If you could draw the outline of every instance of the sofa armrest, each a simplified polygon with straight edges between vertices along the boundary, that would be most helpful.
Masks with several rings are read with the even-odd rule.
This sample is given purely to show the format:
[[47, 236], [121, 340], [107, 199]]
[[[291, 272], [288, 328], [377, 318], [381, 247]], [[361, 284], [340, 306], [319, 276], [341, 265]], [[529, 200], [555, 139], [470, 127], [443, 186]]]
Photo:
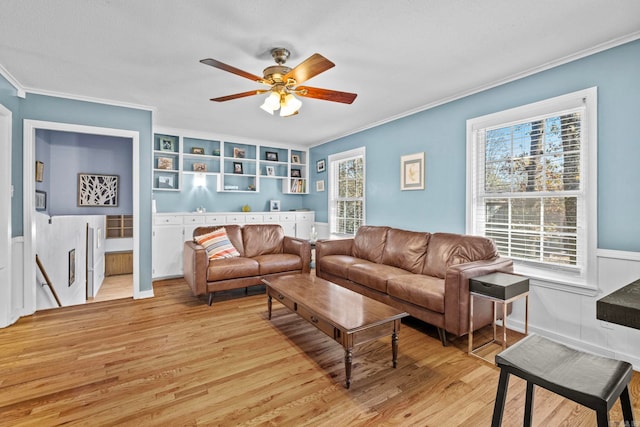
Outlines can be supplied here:
[[196, 296], [207, 294], [207, 272], [209, 261], [206, 250], [200, 245], [192, 241], [184, 241], [183, 262], [184, 277], [191, 289], [193, 294]]
[[[513, 271], [513, 262], [510, 258], [499, 257], [489, 261], [485, 260], [453, 265], [448, 268], [445, 277], [445, 327], [444, 329], [459, 336], [468, 333], [469, 313], [470, 309], [469, 304], [470, 297], [469, 284], [469, 279], [475, 277], [498, 271], [509, 273]], [[474, 324], [480, 325], [485, 319], [479, 319], [477, 323], [474, 314]]]
[[352, 251], [354, 240], [353, 238], [349, 239], [323, 240], [318, 240], [316, 243], [316, 259], [320, 259], [322, 256], [333, 255], [352, 255]]
[[311, 253], [311, 249], [310, 242], [307, 240], [285, 236], [283, 243], [283, 252], [288, 254], [292, 254], [300, 256], [302, 263], [302, 273], [310, 273]]

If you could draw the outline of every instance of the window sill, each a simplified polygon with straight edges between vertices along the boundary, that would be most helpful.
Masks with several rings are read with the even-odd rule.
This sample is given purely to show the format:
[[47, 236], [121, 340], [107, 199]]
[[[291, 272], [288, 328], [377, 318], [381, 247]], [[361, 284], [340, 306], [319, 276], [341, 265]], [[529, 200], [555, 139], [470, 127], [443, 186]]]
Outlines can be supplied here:
[[585, 278], [567, 274], [546, 271], [544, 270], [527, 266], [514, 262], [514, 273], [529, 277], [532, 285], [543, 287], [547, 288], [591, 297], [596, 296], [601, 292], [597, 287], [588, 284], [588, 282]]

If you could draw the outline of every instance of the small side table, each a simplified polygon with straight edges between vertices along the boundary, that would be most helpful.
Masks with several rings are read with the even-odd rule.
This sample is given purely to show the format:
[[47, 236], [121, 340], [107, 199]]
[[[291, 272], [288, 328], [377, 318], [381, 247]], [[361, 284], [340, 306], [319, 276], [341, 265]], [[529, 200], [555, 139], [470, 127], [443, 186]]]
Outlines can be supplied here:
[[[523, 297], [526, 299], [525, 304], [525, 335], [528, 335], [529, 287], [529, 279], [525, 277], [499, 272], [473, 278], [469, 280], [470, 296], [469, 333], [468, 340], [468, 353], [475, 356], [474, 351], [479, 350], [488, 345], [496, 342], [496, 303], [502, 303], [502, 350], [506, 349], [507, 345], [506, 324], [508, 304]], [[477, 348], [473, 348], [473, 330], [474, 297], [484, 298], [493, 302], [493, 319], [492, 323], [493, 331], [493, 340], [488, 342]]]

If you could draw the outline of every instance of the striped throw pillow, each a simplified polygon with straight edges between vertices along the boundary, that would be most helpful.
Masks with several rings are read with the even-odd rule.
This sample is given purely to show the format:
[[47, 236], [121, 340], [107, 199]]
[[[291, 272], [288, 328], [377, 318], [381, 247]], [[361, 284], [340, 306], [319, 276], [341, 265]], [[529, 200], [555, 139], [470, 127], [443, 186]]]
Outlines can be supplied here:
[[195, 237], [195, 241], [206, 249], [209, 259], [213, 260], [226, 258], [239, 257], [240, 254], [230, 241], [224, 227], [209, 233]]

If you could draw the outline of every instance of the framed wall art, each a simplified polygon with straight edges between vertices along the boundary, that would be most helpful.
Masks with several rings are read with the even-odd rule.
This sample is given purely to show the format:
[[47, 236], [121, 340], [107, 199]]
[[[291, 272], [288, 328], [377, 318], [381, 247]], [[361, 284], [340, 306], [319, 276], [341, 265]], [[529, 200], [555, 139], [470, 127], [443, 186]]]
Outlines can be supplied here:
[[35, 199], [35, 209], [38, 211], [42, 211], [46, 210], [47, 202], [47, 195], [46, 191], [36, 190]]
[[159, 145], [160, 151], [165, 151], [176, 152], [175, 141], [173, 138], [167, 137], [160, 137], [159, 141]]
[[321, 159], [316, 162], [316, 172], [319, 173], [323, 172], [326, 170], [326, 166], [325, 159]]
[[35, 169], [36, 173], [36, 177], [35, 175], [36, 182], [43, 182], [44, 174], [44, 163], [40, 161], [36, 161], [36, 167]]
[[418, 153], [409, 155], [401, 156], [401, 190], [424, 190], [425, 186], [425, 152]]
[[96, 174], [78, 173], [78, 186], [77, 190], [78, 198], [78, 206], [87, 207], [118, 207], [118, 197], [119, 175], [106, 175]]
[[325, 181], [323, 180], [320, 180], [316, 181], [316, 191], [319, 192], [324, 192], [325, 190]]

